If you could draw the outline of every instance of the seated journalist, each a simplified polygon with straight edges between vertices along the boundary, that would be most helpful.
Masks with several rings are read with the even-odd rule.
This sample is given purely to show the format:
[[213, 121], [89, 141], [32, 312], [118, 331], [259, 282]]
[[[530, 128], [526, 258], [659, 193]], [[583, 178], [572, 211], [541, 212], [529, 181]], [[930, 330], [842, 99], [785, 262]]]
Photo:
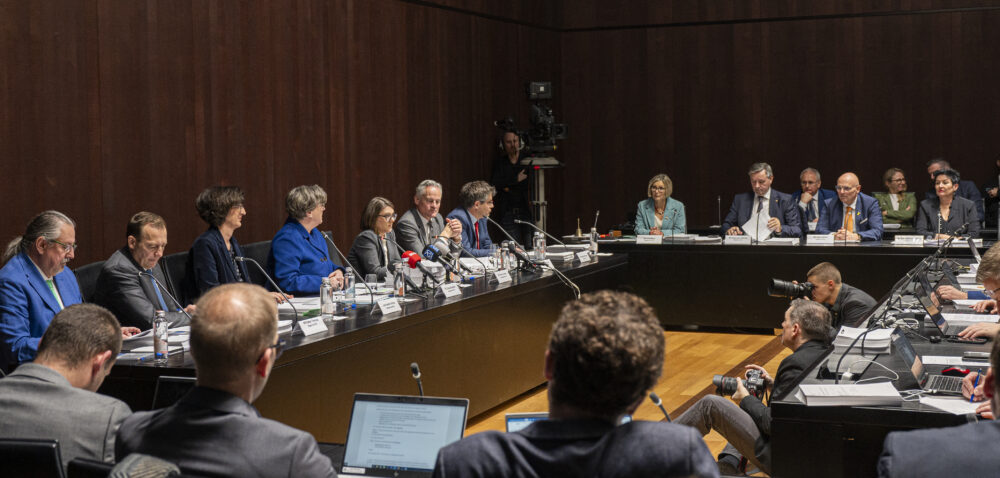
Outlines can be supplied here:
[[459, 195], [461, 206], [454, 209], [447, 215], [447, 219], [456, 219], [461, 223], [462, 237], [462, 248], [469, 254], [475, 257], [490, 256], [492, 243], [488, 230], [488, 221], [486, 220], [493, 208], [493, 197], [495, 193], [495, 189], [484, 181], [473, 181], [462, 186]]
[[544, 360], [544, 375], [548, 383], [549, 419], [535, 422], [520, 431], [508, 433], [489, 431], [472, 435], [439, 450], [433, 477], [519, 477], [590, 476], [606, 478], [623, 477], [717, 477], [718, 470], [704, 442], [691, 428], [665, 422], [635, 421], [619, 425], [623, 416], [634, 412], [660, 377], [664, 360], [664, 335], [654, 311], [644, 300], [632, 294], [604, 290], [585, 294], [578, 300], [567, 302], [552, 328]]
[[848, 172], [843, 174], [838, 178], [836, 188], [837, 198], [829, 200], [827, 207], [822, 213], [816, 229], [816, 234], [834, 234], [835, 240], [848, 241], [880, 241], [883, 233], [882, 215], [878, 202], [875, 198], [861, 193], [861, 186], [857, 177], [854, 173]]
[[267, 265], [279, 287], [285, 292], [298, 296], [318, 296], [323, 278], [329, 278], [333, 287], [337, 289], [342, 288], [344, 281], [344, 269], [333, 261], [329, 251], [327, 242], [318, 227], [323, 223], [323, 216], [326, 209], [327, 194], [319, 185], [305, 186], [294, 187], [286, 196], [286, 209], [288, 216], [284, 224], [272, 239]]
[[882, 212], [884, 224], [900, 224], [909, 226], [913, 224], [913, 219], [917, 211], [917, 201], [914, 193], [906, 191], [907, 185], [904, 173], [900, 168], [890, 168], [883, 174], [883, 182], [887, 192], [876, 192], [872, 194], [878, 201], [879, 207]]
[[772, 417], [769, 405], [773, 400], [780, 399], [792, 391], [800, 375], [817, 363], [829, 351], [830, 323], [830, 313], [818, 304], [802, 299], [795, 299], [785, 313], [782, 328], [781, 343], [794, 352], [781, 361], [774, 379], [760, 365], [747, 365], [746, 368], [760, 371], [771, 396], [766, 406], [761, 399], [750, 394], [740, 378], [737, 382], [737, 390], [732, 397], [732, 401], [717, 395], [708, 395], [702, 398], [680, 416], [674, 419], [674, 423], [694, 427], [703, 436], [715, 429], [729, 442], [719, 457], [719, 469], [728, 474], [737, 474], [741, 455], [767, 474], [771, 473], [771, 446], [770, 441]]
[[798, 237], [801, 233], [801, 216], [791, 196], [772, 189], [773, 173], [771, 166], [766, 163], [753, 163], [748, 170], [752, 192], [737, 194], [727, 215], [722, 224], [721, 231], [728, 235], [740, 235], [746, 233], [741, 227], [755, 214], [766, 214], [769, 218], [765, 225], [774, 235], [782, 237]]
[[414, 202], [415, 206], [401, 215], [394, 225], [394, 231], [397, 241], [402, 248], [421, 254], [425, 247], [434, 242], [438, 237], [449, 239], [457, 246], [461, 246], [462, 238], [462, 223], [456, 219], [446, 219], [439, 213], [442, 197], [442, 186], [438, 182], [428, 179], [418, 184], [415, 191]]
[[[171, 327], [188, 325], [189, 318], [169, 297], [177, 297], [176, 291], [170, 290], [162, 291], [160, 285], [171, 288], [171, 282], [167, 281], [159, 263], [167, 244], [167, 227], [163, 218], [153, 213], [143, 211], [131, 216], [126, 228], [126, 245], [111, 255], [104, 263], [96, 283], [94, 302], [110, 310], [123, 324], [144, 330], [151, 329], [155, 311], [163, 310]], [[183, 309], [189, 314], [194, 313], [195, 305], [188, 305]]]
[[648, 198], [638, 203], [635, 221], [635, 233], [643, 235], [670, 235], [686, 233], [685, 205], [671, 197], [673, 190], [672, 180], [665, 174], [658, 174], [651, 178], [647, 187]]
[[185, 476], [275, 477], [336, 477], [329, 458], [320, 453], [315, 439], [308, 433], [262, 417], [252, 404], [261, 394], [281, 353], [284, 342], [277, 334], [277, 309], [274, 301], [264, 289], [256, 285], [235, 283], [219, 286], [206, 293], [199, 301], [191, 323], [190, 352], [194, 361], [197, 379], [195, 387], [172, 406], [158, 410], [138, 412], [127, 418], [118, 430], [115, 450], [118, 460], [133, 452], [151, 455], [177, 465]]
[[366, 277], [373, 274], [381, 281], [392, 276], [393, 267], [401, 261], [400, 253], [395, 243], [395, 236], [392, 231], [392, 226], [396, 216], [393, 204], [387, 199], [380, 197], [374, 197], [367, 204], [362, 214], [361, 223], [362, 230], [356, 237], [348, 254], [349, 261], [357, 268], [361, 277]]
[[[946, 239], [954, 235], [966, 237], [978, 237], [980, 225], [974, 202], [957, 195], [960, 180], [960, 176], [957, 171], [949, 169], [940, 169], [934, 172], [935, 191], [938, 197], [921, 201], [916, 217], [916, 229], [918, 233], [932, 239]], [[967, 223], [967, 227], [962, 233], [957, 232]]]

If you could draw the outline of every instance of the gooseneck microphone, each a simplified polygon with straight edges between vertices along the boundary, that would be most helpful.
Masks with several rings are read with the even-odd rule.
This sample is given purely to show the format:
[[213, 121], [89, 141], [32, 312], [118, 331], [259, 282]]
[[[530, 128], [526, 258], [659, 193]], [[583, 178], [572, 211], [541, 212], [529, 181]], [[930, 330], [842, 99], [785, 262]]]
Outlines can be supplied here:
[[418, 364], [414, 362], [410, 364], [411, 373], [413, 377], [416, 381], [418, 386], [419, 395], [422, 397], [424, 396], [424, 392], [421, 379], [421, 373]]
[[360, 275], [357, 268], [353, 266], [345, 255], [341, 252], [332, 239], [326, 232], [320, 231], [322, 236], [327, 240], [337, 253], [351, 269], [354, 275], [358, 280], [355, 282], [362, 283], [368, 291], [374, 303], [375, 294]]
[[426, 245], [422, 252], [423, 257], [434, 262], [441, 264], [446, 270], [459, 276], [464, 281], [465, 277], [461, 272], [452, 265], [455, 260], [447, 250], [443, 250], [435, 243]]
[[174, 302], [177, 307], [178, 311], [182, 312], [190, 321], [191, 316], [184, 308], [180, 303], [159, 280], [152, 274], [144, 270], [140, 270], [138, 273], [139, 278], [144, 275], [149, 277], [158, 284], [160, 291], [165, 294]]
[[292, 329], [294, 330], [298, 322], [299, 313], [289, 298], [281, 289], [261, 265], [255, 259], [239, 256], [235, 256], [234, 259], [238, 262], [248, 262], [254, 264], [258, 269], [275, 289], [285, 300], [293, 310], [295, 316], [293, 320]]
[[564, 243], [558, 239], [537, 226], [530, 222], [518, 219], [514, 219], [514, 222], [517, 224], [527, 225], [528, 226], [543, 234], [557, 243], [565, 247]]
[[668, 422], [672, 422], [671, 418], [663, 405], [662, 401], [655, 392], [651, 392], [649, 395], [650, 400], [660, 409], [665, 416]]
[[[413, 251], [408, 251], [393, 240], [386, 236], [385, 238], [386, 242], [391, 244], [397, 248], [400, 253], [401, 261], [412, 269], [417, 268], [426, 276], [430, 276], [432, 281], [436, 284], [434, 280], [433, 275], [426, 271], [422, 264], [419, 264], [419, 260], [415, 262], [412, 261], [410, 256], [416, 255]], [[405, 273], [403, 276], [409, 287], [413, 289], [417, 289], [421, 288], [407, 275]], [[421, 295], [414, 290], [413, 293], [417, 295]], [[410, 255], [409, 257], [407, 253], [411, 254]]]

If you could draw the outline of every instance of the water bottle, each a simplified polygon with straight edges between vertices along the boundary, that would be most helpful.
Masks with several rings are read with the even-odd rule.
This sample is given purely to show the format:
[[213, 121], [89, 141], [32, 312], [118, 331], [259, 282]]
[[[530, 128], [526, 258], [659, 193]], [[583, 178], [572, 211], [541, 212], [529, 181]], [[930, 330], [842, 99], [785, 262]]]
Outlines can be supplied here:
[[344, 283], [345, 301], [353, 307], [355, 306], [355, 279], [352, 267], [346, 267], [344, 275]]
[[598, 249], [598, 240], [599, 236], [596, 227], [592, 227], [590, 231], [589, 250], [592, 256], [596, 256]]
[[393, 290], [394, 295], [401, 298], [406, 296], [406, 284], [404, 268], [402, 263], [397, 263], [393, 275]]
[[320, 292], [320, 297], [321, 313], [324, 318], [331, 318], [335, 314], [336, 308], [336, 303], [333, 296], [333, 288], [329, 277], [323, 277]]
[[169, 340], [168, 323], [165, 315], [165, 311], [161, 310], [157, 310], [154, 315], [153, 324], [153, 335], [154, 363], [158, 365], [166, 365], [169, 353]]
[[533, 248], [535, 252], [535, 258], [540, 261], [546, 259], [546, 239], [544, 235], [540, 232], [535, 232], [533, 242]]

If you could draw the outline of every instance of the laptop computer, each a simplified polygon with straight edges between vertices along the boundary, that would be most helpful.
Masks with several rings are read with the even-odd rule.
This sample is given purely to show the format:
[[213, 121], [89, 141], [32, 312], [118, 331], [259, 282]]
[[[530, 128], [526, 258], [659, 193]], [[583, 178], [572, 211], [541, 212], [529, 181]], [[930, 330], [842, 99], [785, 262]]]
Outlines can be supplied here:
[[924, 274], [919, 274], [919, 283], [915, 285], [914, 292], [918, 300], [927, 313], [930, 317], [932, 322], [944, 337], [949, 338], [956, 337], [958, 333], [968, 327], [968, 325], [949, 325], [941, 313], [939, 306], [934, 303], [930, 294], [931, 289]]
[[509, 413], [505, 414], [505, 418], [506, 432], [515, 432], [520, 430], [535, 422], [536, 421], [548, 419], [548, 412], [527, 412], [525, 413]]
[[151, 409], [154, 410], [171, 406], [184, 396], [195, 386], [196, 377], [169, 376], [163, 375], [158, 377], [155, 386], [152, 405]]
[[337, 473], [342, 477], [430, 477], [440, 448], [462, 438], [465, 430], [469, 399], [355, 393], [345, 447], [343, 463]]
[[961, 395], [961, 378], [928, 373], [924, 367], [920, 358], [916, 353], [912, 345], [900, 329], [895, 329], [890, 337], [892, 353], [904, 362], [919, 387], [926, 392], [939, 395]]

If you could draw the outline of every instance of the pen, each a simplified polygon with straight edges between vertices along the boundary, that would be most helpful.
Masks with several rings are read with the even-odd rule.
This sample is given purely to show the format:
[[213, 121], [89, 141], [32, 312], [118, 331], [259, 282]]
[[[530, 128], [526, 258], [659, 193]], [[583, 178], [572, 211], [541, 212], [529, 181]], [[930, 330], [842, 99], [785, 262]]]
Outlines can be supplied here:
[[977, 370], [977, 376], [976, 376], [974, 381], [973, 390], [970, 394], [970, 403], [974, 402], [975, 396], [975, 389], [978, 385], [979, 379], [982, 373], [981, 368], [980, 368], [978, 369]]

